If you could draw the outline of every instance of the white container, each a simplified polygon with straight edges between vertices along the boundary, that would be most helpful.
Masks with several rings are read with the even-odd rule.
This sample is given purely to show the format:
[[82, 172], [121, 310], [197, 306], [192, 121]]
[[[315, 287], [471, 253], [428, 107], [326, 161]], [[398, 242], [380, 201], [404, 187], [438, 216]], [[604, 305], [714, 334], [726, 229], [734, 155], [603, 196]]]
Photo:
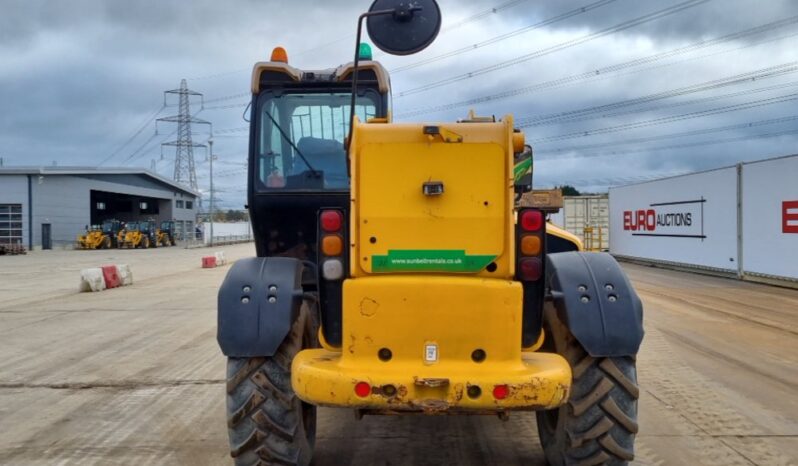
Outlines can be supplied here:
[[742, 248], [743, 253], [742, 268], [744, 273], [792, 279], [798, 281], [798, 155], [742, 164]]
[[737, 221], [737, 166], [667, 178], [620, 187], [609, 188], [610, 231], [610, 252], [617, 255], [707, 268], [725, 272], [738, 272]]

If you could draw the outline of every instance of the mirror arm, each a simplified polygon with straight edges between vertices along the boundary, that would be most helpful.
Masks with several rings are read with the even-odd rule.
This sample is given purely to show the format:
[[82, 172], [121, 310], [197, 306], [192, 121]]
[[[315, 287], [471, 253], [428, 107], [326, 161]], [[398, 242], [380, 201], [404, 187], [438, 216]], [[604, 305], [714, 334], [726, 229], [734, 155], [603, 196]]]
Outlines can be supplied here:
[[346, 140], [347, 160], [347, 169], [349, 172], [349, 155], [348, 151], [350, 146], [353, 132], [353, 122], [355, 114], [355, 110], [357, 90], [359, 55], [360, 44], [361, 40], [363, 20], [368, 17], [391, 14], [395, 14], [396, 9], [388, 9], [384, 10], [370, 11], [359, 15], [358, 22], [354, 57], [352, 81], [352, 93], [350, 107], [349, 127], [348, 136]]

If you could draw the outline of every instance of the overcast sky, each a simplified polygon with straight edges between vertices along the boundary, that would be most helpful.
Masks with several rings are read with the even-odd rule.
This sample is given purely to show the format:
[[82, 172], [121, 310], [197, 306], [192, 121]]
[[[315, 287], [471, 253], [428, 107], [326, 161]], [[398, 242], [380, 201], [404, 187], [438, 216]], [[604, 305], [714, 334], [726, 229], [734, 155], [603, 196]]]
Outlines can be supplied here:
[[[435, 43], [417, 55], [402, 57], [376, 55], [392, 73], [394, 113], [402, 121], [454, 121], [473, 107], [479, 114], [513, 114], [536, 150], [536, 186], [569, 183], [586, 190], [601, 191], [612, 185], [798, 152], [798, 1], [782, 0], [440, 0], [444, 28]], [[351, 60], [357, 14], [368, 9], [370, 1], [161, 0], [136, 2], [5, 0], [0, 17], [0, 155], [6, 165], [87, 165], [156, 167], [165, 177], [173, 174], [174, 148], [161, 150], [159, 142], [174, 139], [173, 126], [159, 123], [157, 136], [153, 119], [177, 113], [176, 107], [163, 107], [163, 91], [176, 88], [185, 77], [191, 89], [204, 94], [207, 108], [196, 115], [213, 123], [220, 198], [225, 206], [240, 207], [244, 202], [247, 132], [230, 130], [247, 126], [240, 116], [247, 102], [252, 63], [265, 59], [276, 44], [287, 48], [291, 64], [301, 68], [327, 68]], [[204, 150], [196, 152], [201, 189], [209, 183]], [[195, 141], [205, 142], [208, 131], [195, 127]], [[191, 112], [201, 109], [197, 100]]]

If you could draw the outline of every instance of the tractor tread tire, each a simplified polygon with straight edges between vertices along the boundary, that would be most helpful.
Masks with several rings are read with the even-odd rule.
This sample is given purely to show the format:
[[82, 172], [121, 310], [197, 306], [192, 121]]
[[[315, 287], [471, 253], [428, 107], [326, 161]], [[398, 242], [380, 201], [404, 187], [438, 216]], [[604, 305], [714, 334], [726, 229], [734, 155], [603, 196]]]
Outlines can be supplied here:
[[293, 358], [303, 347], [303, 340], [308, 312], [301, 312], [285, 340], [272, 357], [228, 358], [226, 387], [227, 395], [227, 423], [232, 455], [236, 466], [266, 464], [293, 466], [310, 464], [315, 434], [315, 426], [306, 431], [303, 419], [306, 409], [312, 409], [312, 419], [315, 424], [315, 408], [309, 408], [295, 396], [291, 386], [291, 365]]
[[[634, 439], [639, 429], [637, 419], [637, 401], [639, 397], [634, 357], [591, 357], [569, 333], [560, 339], [563, 347], [557, 351], [568, 360], [572, 368], [573, 380], [569, 401], [558, 410], [537, 412], [538, 428], [547, 461], [553, 466], [577, 465], [581, 466], [604, 465], [624, 465], [634, 459]], [[556, 420], [552, 421], [554, 411]]]

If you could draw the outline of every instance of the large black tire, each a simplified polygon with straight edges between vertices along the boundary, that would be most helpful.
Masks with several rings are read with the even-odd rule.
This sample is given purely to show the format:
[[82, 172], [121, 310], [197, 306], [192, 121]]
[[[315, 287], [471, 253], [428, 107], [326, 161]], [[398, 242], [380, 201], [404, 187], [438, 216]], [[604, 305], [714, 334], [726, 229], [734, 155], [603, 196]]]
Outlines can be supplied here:
[[264, 465], [308, 465], [312, 459], [316, 427], [316, 407], [303, 402], [295, 395], [291, 385], [291, 364], [294, 357], [301, 349], [317, 346], [317, 336], [310, 306], [303, 304], [299, 317], [286, 338], [273, 357], [245, 358], [228, 358], [227, 371], [227, 419], [231, 454], [237, 466]]
[[635, 435], [638, 431], [637, 412], [637, 401], [639, 394], [634, 357], [591, 357], [556, 316], [554, 309], [547, 304], [544, 322], [546, 337], [543, 351], [555, 352], [566, 358], [571, 366], [573, 374], [573, 383], [568, 403], [557, 409], [537, 412], [538, 431], [547, 461], [553, 466], [576, 465], [582, 466], [603, 465], [625, 465], [634, 458], [634, 445]]

